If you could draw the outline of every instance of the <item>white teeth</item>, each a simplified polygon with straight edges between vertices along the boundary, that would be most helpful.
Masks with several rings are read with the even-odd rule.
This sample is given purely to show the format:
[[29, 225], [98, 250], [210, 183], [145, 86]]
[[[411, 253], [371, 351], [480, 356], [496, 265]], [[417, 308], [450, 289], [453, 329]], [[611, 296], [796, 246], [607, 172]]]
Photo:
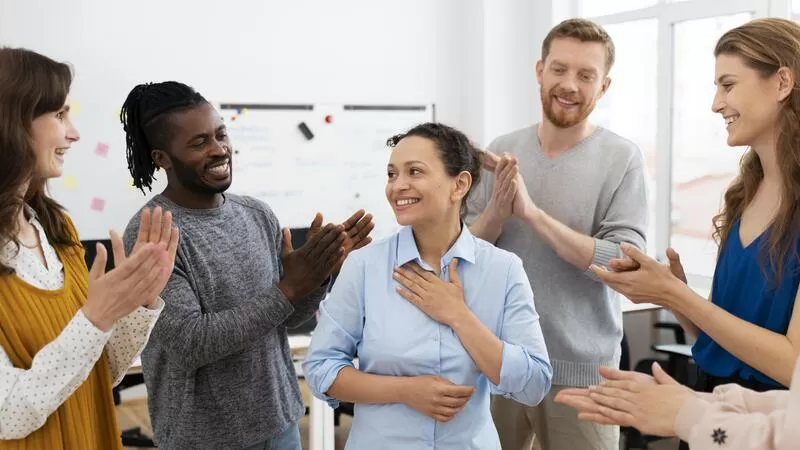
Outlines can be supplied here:
[[577, 102], [565, 100], [565, 99], [558, 97], [556, 97], [556, 100], [560, 103], [566, 105], [572, 106], [577, 105]]
[[215, 175], [223, 175], [227, 174], [229, 166], [229, 165], [230, 164], [226, 163], [221, 165], [210, 168], [208, 171], [209, 172]]
[[737, 120], [739, 116], [731, 116], [725, 118], [726, 125], [729, 125]]
[[420, 200], [418, 199], [400, 199], [402, 200], [397, 200], [396, 203], [399, 206], [404, 206], [416, 203]]

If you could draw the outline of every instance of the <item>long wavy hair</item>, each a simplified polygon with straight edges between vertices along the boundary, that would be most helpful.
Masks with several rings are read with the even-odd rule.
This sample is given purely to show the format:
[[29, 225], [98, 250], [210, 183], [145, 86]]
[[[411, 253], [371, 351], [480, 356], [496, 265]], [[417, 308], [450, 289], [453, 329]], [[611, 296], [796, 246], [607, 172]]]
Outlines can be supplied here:
[[[800, 229], [800, 216], [798, 209], [800, 198], [800, 92], [800, 25], [792, 21], [778, 18], [766, 18], [751, 21], [727, 32], [717, 42], [714, 52], [715, 57], [723, 54], [737, 56], [749, 67], [757, 71], [762, 78], [770, 77], [783, 67], [790, 69], [794, 76], [794, 85], [791, 93], [783, 102], [777, 130], [776, 157], [782, 180], [782, 195], [778, 212], [769, 228], [767, 245], [762, 248], [762, 268], [771, 267], [776, 276], [775, 282], [780, 282], [788, 258], [797, 258], [797, 236]], [[713, 218], [714, 236], [721, 250], [729, 236], [732, 227], [752, 200], [764, 176], [764, 171], [759, 157], [754, 150], [748, 149], [740, 161], [740, 173], [725, 192], [723, 209]]]
[[[46, 113], [58, 111], [65, 103], [73, 78], [71, 68], [67, 65], [53, 60], [30, 50], [4, 47], [0, 50], [0, 247], [12, 241], [19, 249], [18, 232], [18, 219], [20, 211], [26, 202], [35, 211], [49, 242], [55, 246], [66, 246], [81, 245], [72, 237], [63, 207], [50, 197], [46, 191], [46, 179], [35, 177], [36, 158], [32, 146], [31, 130], [34, 119]], [[0, 261], [0, 275], [10, 274], [13, 270]]]

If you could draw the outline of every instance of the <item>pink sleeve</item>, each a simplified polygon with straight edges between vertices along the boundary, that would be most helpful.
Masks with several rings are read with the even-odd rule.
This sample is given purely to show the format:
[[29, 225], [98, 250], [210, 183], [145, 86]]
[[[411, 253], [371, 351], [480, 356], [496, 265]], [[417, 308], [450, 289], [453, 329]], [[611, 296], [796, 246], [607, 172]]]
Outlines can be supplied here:
[[785, 407], [788, 400], [788, 392], [783, 390], [779, 390], [764, 392], [757, 392], [747, 389], [735, 384], [720, 385], [711, 393], [695, 392], [696, 396], [710, 403], [724, 403], [727, 410], [742, 412], [770, 412], [778, 408]]
[[754, 413], [756, 412], [769, 413], [778, 409], [782, 409], [786, 407], [790, 395], [789, 391], [783, 390], [778, 390], [763, 392], [757, 392], [747, 389], [735, 384], [721, 385], [715, 389], [713, 394], [716, 398], [716, 402], [725, 405], [729, 411], [745, 413]]
[[[746, 450], [779, 450], [786, 447], [781, 445], [787, 431], [785, 400], [789, 396], [789, 392], [777, 392], [785, 397], [776, 401], [769, 400], [765, 403], [756, 398], [760, 394], [747, 394], [731, 397], [732, 403], [720, 401], [712, 402], [700, 397], [692, 397], [681, 409], [676, 419], [675, 430], [678, 436], [688, 443], [692, 450], [731, 448]], [[777, 409], [768, 412], [763, 409], [770, 403], [774, 406], [783, 405]], [[747, 405], [760, 409], [760, 411], [747, 412]], [[776, 397], [775, 393], [770, 393], [769, 398]]]

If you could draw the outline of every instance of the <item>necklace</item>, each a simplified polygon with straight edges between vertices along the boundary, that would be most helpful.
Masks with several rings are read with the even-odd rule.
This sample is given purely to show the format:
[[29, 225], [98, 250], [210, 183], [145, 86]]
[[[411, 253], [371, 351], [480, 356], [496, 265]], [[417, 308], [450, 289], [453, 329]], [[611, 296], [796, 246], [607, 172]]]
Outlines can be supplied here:
[[20, 245], [26, 248], [31, 249], [36, 249], [40, 246], [41, 242], [41, 240], [38, 232], [39, 231], [34, 228], [34, 229], [36, 240], [35, 244], [31, 245], [29, 245], [25, 243], [20, 239], [18, 239]]

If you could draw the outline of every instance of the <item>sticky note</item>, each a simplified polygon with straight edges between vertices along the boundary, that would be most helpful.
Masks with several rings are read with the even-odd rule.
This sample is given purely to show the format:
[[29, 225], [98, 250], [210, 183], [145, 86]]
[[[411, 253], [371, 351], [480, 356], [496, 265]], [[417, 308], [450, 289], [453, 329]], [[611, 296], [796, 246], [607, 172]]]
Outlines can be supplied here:
[[248, 109], [247, 108], [243, 108], [241, 111], [240, 116], [241, 114], [242, 118], [246, 118], [247, 116]]
[[70, 107], [69, 114], [73, 115], [77, 115], [81, 113], [82, 109], [82, 104], [78, 101], [73, 99], [70, 103]]
[[129, 188], [131, 191], [135, 191], [139, 189], [135, 186], [135, 183], [133, 179], [131, 179], [129, 183]]
[[78, 181], [78, 177], [74, 175], [68, 175], [63, 178], [64, 186], [68, 189], [73, 189], [77, 187]]
[[121, 120], [121, 112], [122, 114], [121, 108], [117, 108], [115, 111], [114, 116], [115, 121], [117, 121]]
[[105, 206], [105, 200], [101, 198], [95, 197], [94, 197], [91, 202], [91, 209], [95, 211], [101, 212], [104, 210]]
[[99, 156], [106, 157], [108, 154], [109, 148], [108, 144], [102, 142], [98, 142], [95, 149], [95, 154]]

